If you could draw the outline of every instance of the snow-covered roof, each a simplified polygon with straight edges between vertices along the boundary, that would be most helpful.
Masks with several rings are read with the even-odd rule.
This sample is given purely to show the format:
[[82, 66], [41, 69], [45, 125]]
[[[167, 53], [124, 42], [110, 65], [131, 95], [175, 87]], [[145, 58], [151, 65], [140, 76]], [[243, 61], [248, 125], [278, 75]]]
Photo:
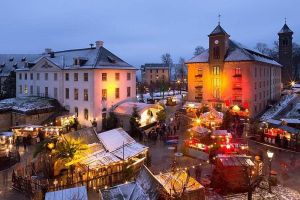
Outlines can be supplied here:
[[41, 56], [41, 54], [0, 54], [0, 77], [4, 76], [9, 76], [11, 72], [15, 71], [17, 69], [21, 69], [26, 67], [31, 64], [34, 64], [34, 62], [37, 58]]
[[11, 111], [26, 113], [38, 112], [42, 110], [51, 110], [56, 108], [56, 100], [50, 98], [38, 97], [16, 97], [18, 98], [13, 98], [1, 100], [0, 103], [0, 112], [9, 111], [13, 110]]
[[253, 161], [252, 161], [250, 156], [242, 155], [232, 155], [224, 154], [220, 154], [216, 156], [216, 159], [220, 161], [221, 162], [223, 166], [254, 166], [254, 165]]
[[267, 121], [266, 119], [266, 122], [272, 124], [276, 125], [280, 125], [282, 122], [279, 120], [272, 119], [268, 119]]
[[[44, 54], [35, 60], [35, 64], [39, 61], [44, 58], [60, 68], [64, 70], [73, 69], [126, 69], [137, 70], [136, 68], [130, 65], [114, 54], [105, 48], [101, 47], [97, 48], [94, 47], [92, 48], [75, 49], [53, 52], [48, 54]], [[79, 64], [81, 65], [75, 64], [75, 60], [79, 60], [83, 63]], [[26, 70], [31, 69], [27, 67], [22, 69]]]
[[112, 163], [118, 162], [121, 160], [115, 156], [111, 153], [103, 151], [104, 150], [100, 150], [88, 155], [79, 163], [89, 166], [90, 169], [94, 169], [98, 168], [102, 166], [109, 165]]
[[[226, 56], [224, 60], [225, 62], [246, 61], [253, 61], [262, 62], [278, 66], [282, 66], [280, 64], [271, 58], [243, 45], [239, 43], [229, 39], [229, 47], [227, 51]], [[186, 63], [208, 63], [209, 61], [209, 51], [208, 49], [202, 53], [201, 54], [194, 57], [187, 61]]]
[[80, 186], [82, 187], [78, 187], [61, 190], [51, 192], [47, 192], [45, 196], [45, 200], [70, 200], [72, 199], [88, 200], [88, 198], [86, 186]]
[[209, 129], [203, 127], [197, 126], [196, 126], [191, 129], [191, 130], [198, 133], [203, 134], [204, 133], [208, 133], [209, 131]]
[[111, 152], [116, 150], [122, 147], [125, 145], [132, 143], [135, 143], [135, 141], [126, 131], [121, 128], [116, 128], [118, 129], [115, 129], [100, 133], [97, 135], [101, 143], [103, 144], [107, 151]]
[[133, 157], [138, 154], [142, 152], [148, 148], [148, 147], [145, 146], [141, 144], [137, 143], [132, 143], [122, 147], [112, 152], [112, 154], [118, 157], [123, 159], [123, 148], [124, 150], [124, 159], [129, 159], [127, 158]]
[[288, 124], [300, 124], [300, 120], [298, 119], [288, 118], [282, 118], [284, 119], [280, 119]]
[[114, 109], [114, 113], [122, 115], [132, 115], [133, 111], [133, 109], [136, 105], [137, 109], [137, 111], [140, 115], [141, 114], [146, 110], [152, 108], [159, 109], [163, 109], [160, 105], [156, 104], [150, 104], [135, 102], [124, 102]]

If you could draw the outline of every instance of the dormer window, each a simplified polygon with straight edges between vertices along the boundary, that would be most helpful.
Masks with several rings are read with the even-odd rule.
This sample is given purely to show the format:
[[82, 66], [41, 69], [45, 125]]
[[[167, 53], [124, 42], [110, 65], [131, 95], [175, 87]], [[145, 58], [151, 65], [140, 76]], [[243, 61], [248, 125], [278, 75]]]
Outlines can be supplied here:
[[9, 60], [11, 63], [14, 59], [14, 57], [10, 57]]
[[17, 63], [14, 63], [13, 66], [15, 68], [17, 68]]
[[111, 63], [116, 63], [116, 60], [110, 56], [107, 56], [108, 61]]
[[74, 65], [81, 66], [83, 66], [87, 61], [87, 59], [85, 58], [75, 58], [74, 61]]
[[4, 61], [1, 65], [1, 67], [2, 69], [5, 65]]
[[23, 57], [21, 60], [22, 62], [26, 61], [26, 57]]

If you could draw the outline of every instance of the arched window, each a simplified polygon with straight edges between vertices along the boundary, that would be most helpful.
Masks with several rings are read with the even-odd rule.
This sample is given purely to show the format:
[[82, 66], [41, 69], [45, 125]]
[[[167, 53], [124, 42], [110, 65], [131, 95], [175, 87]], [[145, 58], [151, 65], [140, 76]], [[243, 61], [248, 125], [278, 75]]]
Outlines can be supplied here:
[[88, 109], [84, 109], [84, 119], [87, 120], [88, 120], [89, 116]]

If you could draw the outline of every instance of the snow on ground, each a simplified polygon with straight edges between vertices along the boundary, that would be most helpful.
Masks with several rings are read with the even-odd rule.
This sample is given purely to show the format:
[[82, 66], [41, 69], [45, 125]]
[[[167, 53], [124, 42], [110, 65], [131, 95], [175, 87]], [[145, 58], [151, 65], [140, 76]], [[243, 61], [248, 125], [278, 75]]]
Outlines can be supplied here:
[[[257, 188], [253, 194], [252, 200], [262, 200], [264, 199], [267, 200], [299, 200], [300, 198], [300, 193], [287, 187], [284, 187], [280, 185], [274, 186], [272, 186], [272, 194], [268, 193], [268, 183], [266, 182], [264, 182], [261, 184], [263, 188]], [[224, 199], [227, 200], [247, 200], [247, 193], [240, 193], [242, 194], [237, 194], [225, 196]]]
[[285, 95], [276, 105], [269, 109], [264, 113], [260, 119], [261, 121], [265, 121], [274, 117], [278, 114], [293, 100], [298, 96], [295, 94], [291, 94], [289, 95]]
[[25, 112], [38, 109], [42, 109], [53, 108], [52, 102], [52, 99], [45, 98], [39, 97], [16, 97], [18, 98], [13, 98], [1, 100], [0, 103], [0, 110], [14, 110], [18, 111]]

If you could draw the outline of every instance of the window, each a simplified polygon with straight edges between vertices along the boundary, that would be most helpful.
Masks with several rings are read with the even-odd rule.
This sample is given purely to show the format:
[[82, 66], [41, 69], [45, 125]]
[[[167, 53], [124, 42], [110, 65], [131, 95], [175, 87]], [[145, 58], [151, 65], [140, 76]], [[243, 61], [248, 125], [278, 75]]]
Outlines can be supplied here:
[[107, 89], [102, 89], [102, 100], [105, 100], [103, 101], [107, 100]]
[[30, 89], [30, 95], [33, 95], [33, 86], [31, 84]]
[[107, 73], [102, 73], [102, 81], [107, 81]]
[[162, 75], [162, 79], [165, 80], [165, 75]]
[[236, 69], [235, 67], [235, 75], [241, 75], [241, 68], [237, 67]]
[[19, 80], [22, 80], [22, 73], [19, 73]]
[[163, 68], [162, 73], [164, 73], [164, 69]]
[[120, 77], [120, 73], [115, 73], [115, 80], [118, 81], [119, 81]]
[[78, 81], [78, 73], [74, 73], [74, 81]]
[[131, 80], [131, 73], [127, 73], [127, 80]]
[[115, 97], [117, 100], [120, 96], [119, 92], [119, 88], [115, 88]]
[[69, 88], [65, 88], [65, 98], [68, 99], [69, 99]]
[[130, 97], [131, 95], [131, 87], [127, 87], [127, 97]]
[[45, 97], [48, 97], [48, 87], [45, 87]]
[[220, 98], [220, 87], [221, 83], [220, 85], [220, 79], [218, 78], [214, 78], [213, 81], [213, 96], [216, 98]]
[[255, 71], [254, 76], [257, 77], [257, 68], [255, 66]]
[[24, 76], [25, 76], [24, 79], [27, 80], [27, 73], [25, 73]]
[[41, 87], [37, 86], [37, 93], [38, 97], [40, 94], [40, 88]]
[[88, 101], [88, 89], [84, 89], [84, 101]]
[[220, 57], [220, 50], [219, 46], [217, 46], [213, 48], [213, 58], [215, 59], [219, 59]]
[[44, 79], [47, 80], [48, 80], [48, 73], [45, 73], [44, 75]]
[[78, 117], [78, 107], [74, 107], [74, 112], [76, 117]]
[[65, 81], [69, 81], [69, 73], [66, 73], [65, 76]]
[[24, 94], [28, 94], [28, 88], [26, 84], [25, 83], [24, 90]]
[[56, 88], [54, 88], [54, 98], [57, 98], [58, 96], [58, 89]]
[[158, 73], [158, 69], [156, 69], [156, 73]]
[[151, 68], [150, 73], [152, 73], [152, 69]]
[[88, 120], [89, 116], [88, 109], [85, 108], [84, 111], [84, 119], [87, 120]]
[[40, 80], [40, 75], [41, 74], [37, 73], [37, 80]]
[[88, 81], [88, 73], [84, 73], [84, 81]]
[[219, 66], [215, 66], [214, 68], [213, 66], [213, 75], [220, 75], [220, 67]]
[[54, 81], [57, 81], [57, 73], [54, 73]]
[[78, 89], [76, 88], [74, 88], [74, 100], [78, 100]]
[[33, 80], [33, 73], [30, 73], [30, 80]]
[[203, 69], [202, 68], [198, 68], [197, 71], [196, 77], [199, 78], [201, 78], [203, 75]]
[[22, 94], [22, 85], [19, 85], [19, 93]]

